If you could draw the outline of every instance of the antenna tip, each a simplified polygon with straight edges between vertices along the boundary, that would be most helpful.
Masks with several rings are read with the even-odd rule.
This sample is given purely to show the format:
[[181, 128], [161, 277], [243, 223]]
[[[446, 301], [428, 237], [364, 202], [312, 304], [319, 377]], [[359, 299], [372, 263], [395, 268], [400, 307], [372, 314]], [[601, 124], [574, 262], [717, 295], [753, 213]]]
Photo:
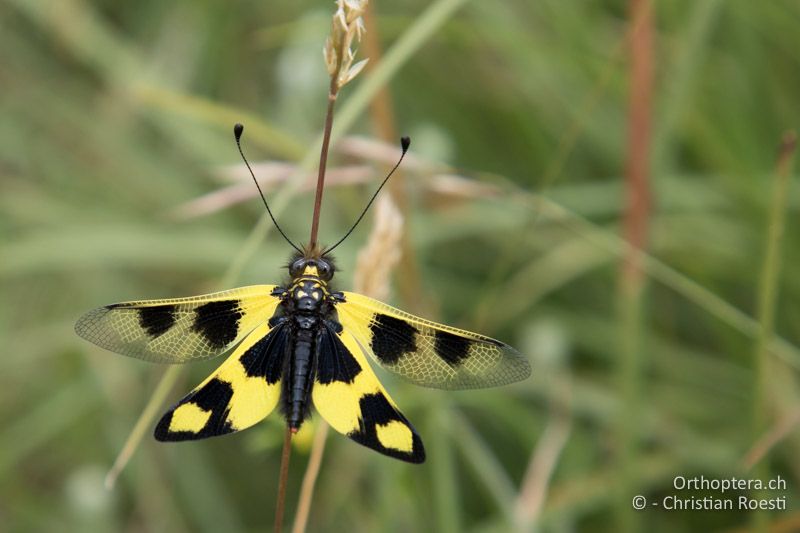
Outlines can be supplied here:
[[234, 126], [234, 134], [237, 141], [237, 143], [240, 139], [244, 129], [244, 126], [240, 123], [236, 123]]
[[406, 152], [409, 148], [411, 141], [410, 137], [406, 136], [402, 137], [401, 138], [401, 145], [403, 153], [404, 155]]

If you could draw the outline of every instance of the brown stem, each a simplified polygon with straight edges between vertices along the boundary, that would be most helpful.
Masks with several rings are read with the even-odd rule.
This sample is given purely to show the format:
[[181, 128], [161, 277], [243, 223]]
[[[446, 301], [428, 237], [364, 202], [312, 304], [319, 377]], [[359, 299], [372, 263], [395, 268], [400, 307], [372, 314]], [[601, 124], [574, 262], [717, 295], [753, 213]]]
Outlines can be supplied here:
[[617, 489], [617, 530], [624, 532], [640, 530], [639, 516], [631, 512], [630, 499], [639, 489], [640, 475], [637, 469], [640, 440], [641, 401], [645, 359], [642, 349], [643, 337], [642, 316], [644, 309], [643, 295], [645, 280], [642, 264], [646, 247], [651, 204], [650, 189], [651, 110], [654, 64], [653, 50], [654, 18], [651, 0], [630, 0], [630, 88], [628, 112], [627, 157], [625, 172], [625, 187], [627, 198], [624, 220], [625, 239], [629, 245], [621, 266], [619, 304], [619, 329], [620, 352], [618, 371], [619, 387], [622, 403], [617, 422], [617, 460], [620, 480]]
[[635, 287], [640, 283], [642, 271], [640, 267], [641, 256], [638, 251], [644, 249], [646, 245], [649, 213], [651, 205], [650, 189], [648, 183], [649, 178], [651, 126], [651, 104], [653, 88], [653, 27], [651, 6], [649, 0], [631, 0], [631, 65], [629, 117], [628, 122], [628, 157], [626, 168], [627, 207], [624, 226], [626, 239], [633, 249], [623, 266], [623, 284]]
[[321, 151], [313, 214], [309, 246], [310, 251], [317, 248], [317, 242], [322, 198], [324, 187], [325, 174], [334, 114], [334, 108], [338, 93], [337, 74], [332, 76], [328, 98], [328, 102]]
[[275, 533], [281, 533], [282, 529], [285, 506], [285, 499], [286, 495], [289, 465], [291, 450], [291, 439], [293, 435], [292, 429], [287, 424], [283, 445], [280, 470], [275, 520], [275, 525], [274, 529]]

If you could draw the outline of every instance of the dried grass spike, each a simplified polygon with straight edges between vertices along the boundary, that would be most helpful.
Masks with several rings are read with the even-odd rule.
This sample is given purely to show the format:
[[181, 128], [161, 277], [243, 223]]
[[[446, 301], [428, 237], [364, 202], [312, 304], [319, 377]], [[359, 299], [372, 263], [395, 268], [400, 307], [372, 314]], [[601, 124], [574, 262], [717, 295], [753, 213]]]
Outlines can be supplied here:
[[401, 240], [403, 231], [404, 219], [398, 208], [389, 195], [385, 194], [378, 198], [375, 210], [375, 221], [367, 243], [358, 255], [354, 278], [354, 291], [377, 299], [384, 300], [388, 298], [390, 290], [390, 279], [391, 273], [401, 258]]

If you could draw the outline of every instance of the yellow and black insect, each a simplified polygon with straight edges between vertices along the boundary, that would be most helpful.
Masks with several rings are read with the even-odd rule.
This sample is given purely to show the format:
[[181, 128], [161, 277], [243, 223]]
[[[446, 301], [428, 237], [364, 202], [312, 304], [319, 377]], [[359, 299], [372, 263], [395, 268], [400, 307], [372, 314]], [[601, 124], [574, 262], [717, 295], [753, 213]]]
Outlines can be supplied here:
[[[528, 361], [509, 345], [485, 336], [422, 319], [359, 294], [335, 291], [330, 284], [336, 270], [330, 252], [354, 230], [361, 217], [338, 243], [324, 250], [316, 246], [301, 249], [288, 239], [275, 220], [262, 193], [262, 199], [277, 228], [296, 251], [288, 266], [290, 278], [284, 285], [257, 285], [186, 298], [124, 302], [101, 307], [85, 314], [76, 324], [76, 333], [92, 343], [121, 354], [157, 363], [182, 363], [215, 357], [233, 348], [231, 355], [217, 370], [167, 412], [155, 427], [155, 438], [161, 441], [195, 440], [239, 431], [258, 423], [279, 404], [290, 429], [295, 432], [309, 415], [310, 403], [333, 428], [361, 444], [389, 456], [413, 463], [422, 463], [426, 457], [420, 437], [389, 396], [366, 361], [365, 352], [381, 366], [420, 386], [447, 389], [481, 388], [507, 384], [527, 378], [531, 371]], [[236, 124], [235, 130], [238, 149], [243, 126]], [[402, 144], [404, 156], [410, 141], [405, 137]]]

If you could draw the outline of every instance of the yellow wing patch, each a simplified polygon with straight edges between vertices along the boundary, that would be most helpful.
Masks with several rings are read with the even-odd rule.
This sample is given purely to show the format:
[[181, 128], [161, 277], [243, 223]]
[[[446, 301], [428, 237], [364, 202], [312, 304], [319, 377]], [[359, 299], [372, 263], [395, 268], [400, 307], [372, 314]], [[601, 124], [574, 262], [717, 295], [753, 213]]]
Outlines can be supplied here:
[[207, 411], [192, 403], [188, 403], [180, 405], [173, 411], [172, 418], [169, 428], [169, 432], [187, 432], [198, 433], [205, 427], [213, 411]]
[[397, 449], [407, 453], [411, 453], [414, 447], [413, 434], [407, 425], [401, 422], [393, 420], [386, 424], [376, 425], [376, 432], [378, 440], [384, 447]]
[[95, 309], [81, 317], [75, 328], [78, 335], [99, 346], [121, 354], [149, 361], [163, 363], [180, 363], [214, 357], [228, 350], [258, 325], [266, 322], [275, 312], [279, 299], [270, 295], [275, 285], [256, 285], [188, 298], [123, 302]]
[[344, 292], [345, 301], [336, 304], [339, 320], [344, 329], [352, 334], [362, 348], [384, 367], [419, 385], [437, 388], [450, 389], [482, 388], [508, 384], [528, 378], [531, 373], [530, 363], [513, 348], [497, 340], [468, 331], [433, 322], [407, 313], [378, 301], [356, 293]]
[[267, 416], [277, 405], [281, 392], [280, 381], [286, 349], [286, 329], [280, 326], [271, 331], [265, 322], [251, 332], [224, 363], [211, 375], [163, 416], [155, 431], [155, 437], [162, 441], [195, 440], [242, 430], [255, 424]]
[[318, 412], [334, 429], [356, 441], [381, 453], [409, 462], [420, 463], [424, 461], [425, 454], [421, 439], [406, 418], [402, 415], [369, 366], [353, 336], [346, 329], [337, 335], [330, 330], [323, 335], [316, 378], [312, 391], [312, 400]]

